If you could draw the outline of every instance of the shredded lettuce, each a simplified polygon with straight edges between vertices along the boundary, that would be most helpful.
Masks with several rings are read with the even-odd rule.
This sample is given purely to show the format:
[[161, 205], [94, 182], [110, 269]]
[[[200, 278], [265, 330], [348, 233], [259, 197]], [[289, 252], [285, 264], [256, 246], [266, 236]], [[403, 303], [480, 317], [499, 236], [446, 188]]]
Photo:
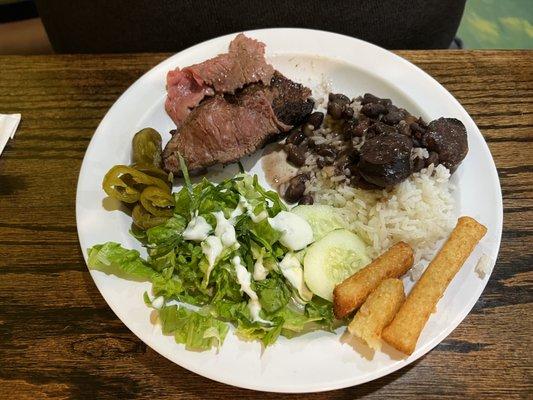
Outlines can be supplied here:
[[120, 244], [111, 242], [101, 245], [96, 245], [88, 250], [88, 264], [93, 269], [102, 271], [106, 273], [115, 275], [125, 279], [140, 281], [149, 281], [158, 274], [148, 263], [141, 258], [139, 252], [135, 250], [124, 249]]
[[227, 324], [208, 315], [204, 315], [198, 312], [174, 305], [170, 306], [162, 307], [158, 312], [161, 323], [163, 334], [173, 335], [177, 343], [185, 344], [186, 349], [199, 351], [208, 350], [213, 347], [219, 347], [223, 342], [229, 329]]
[[[264, 212], [271, 218], [286, 208], [276, 192], [266, 190], [259, 185], [257, 177], [241, 173], [216, 185], [205, 179], [196, 184], [192, 184], [181, 156], [180, 162], [185, 182], [184, 187], [174, 194], [175, 204], [174, 215], [163, 224], [144, 231], [137, 230], [131, 232], [145, 246], [148, 257], [144, 260], [137, 251], [125, 249], [115, 242], [97, 245], [89, 249], [89, 267], [128, 279], [152, 282], [152, 296], [164, 296], [165, 302], [176, 301], [194, 306], [199, 310], [194, 311], [182, 306], [164, 306], [158, 311], [163, 333], [173, 335], [176, 341], [189, 349], [204, 350], [220, 346], [228, 331], [228, 322], [235, 326], [237, 335], [248, 340], [259, 340], [266, 346], [275, 342], [280, 335], [291, 337], [316, 329], [332, 330], [335, 322], [332, 311], [331, 303], [315, 298], [304, 304], [298, 299], [291, 285], [279, 271], [277, 266], [287, 252], [286, 248], [279, 243], [280, 233], [271, 227], [267, 218], [254, 222], [248, 212], [249, 208], [256, 216]], [[193, 217], [202, 216], [214, 229], [217, 223], [213, 213], [221, 210], [227, 219], [232, 219], [238, 245], [227, 247], [220, 253], [211, 270], [200, 243], [184, 240], [182, 234]], [[255, 260], [261, 257], [268, 274], [264, 280], [252, 280], [251, 287], [257, 295], [261, 309], [259, 316], [255, 321], [249, 308], [250, 297], [243, 292], [231, 260], [238, 255], [249, 273], [253, 273]], [[249, 205], [239, 213], [235, 213], [242, 197]], [[149, 296], [145, 295], [145, 301], [150, 304]]]

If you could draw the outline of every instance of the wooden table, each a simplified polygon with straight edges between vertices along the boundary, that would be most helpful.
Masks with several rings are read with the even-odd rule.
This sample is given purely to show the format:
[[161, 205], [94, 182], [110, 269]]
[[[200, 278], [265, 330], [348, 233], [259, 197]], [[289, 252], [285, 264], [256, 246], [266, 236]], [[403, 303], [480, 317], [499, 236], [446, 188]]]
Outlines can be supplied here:
[[[119, 95], [144, 72], [165, 58], [168, 54], [0, 57], [0, 113], [22, 113], [23, 119], [16, 136], [0, 157], [0, 398], [140, 398], [154, 400], [170, 398], [284, 398], [288, 396], [253, 392], [210, 381], [173, 364], [150, 349], [127, 329], [108, 307], [90, 278], [78, 244], [75, 215], [75, 197], [78, 174], [87, 145], [100, 120]], [[532, 395], [532, 339], [533, 189], [533, 51], [404, 51], [398, 53], [431, 74], [461, 102], [476, 122], [487, 140], [499, 171], [504, 198], [504, 229], [500, 254], [493, 274], [483, 294], [473, 310], [454, 332], [435, 349], [417, 362], [384, 378], [357, 387], [320, 394], [293, 396], [307, 399], [390, 398], [525, 398]]]

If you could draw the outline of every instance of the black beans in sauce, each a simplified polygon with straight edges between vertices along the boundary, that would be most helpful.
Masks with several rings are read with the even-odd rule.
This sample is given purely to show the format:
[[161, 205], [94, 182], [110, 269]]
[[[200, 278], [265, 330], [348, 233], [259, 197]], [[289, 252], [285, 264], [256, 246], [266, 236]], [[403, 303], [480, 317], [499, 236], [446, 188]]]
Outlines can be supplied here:
[[339, 119], [342, 117], [343, 109], [344, 107], [340, 104], [336, 102], [331, 102], [328, 104], [328, 108], [327, 110], [329, 115], [334, 119]]
[[314, 202], [314, 200], [312, 196], [310, 195], [305, 195], [301, 197], [298, 204], [301, 205], [312, 205]]
[[429, 153], [429, 157], [425, 159], [425, 166], [427, 167], [432, 164], [435, 166], [437, 166], [439, 161], [439, 157], [438, 153], [432, 151], [432, 152]]
[[425, 159], [418, 157], [416, 157], [413, 161], [413, 172], [418, 172], [424, 168], [425, 166]]
[[361, 109], [361, 113], [371, 118], [376, 118], [380, 115], [386, 112], [386, 107], [379, 103], [369, 103], [364, 105]]
[[286, 143], [290, 144], [299, 145], [302, 143], [306, 136], [300, 129], [294, 128], [296, 129], [291, 130], [291, 132], [287, 138]]
[[284, 197], [287, 202], [291, 203], [295, 203], [299, 201], [302, 197], [305, 191], [305, 183], [308, 178], [305, 174], [301, 174], [294, 177], [290, 180], [286, 189]]
[[322, 124], [324, 119], [324, 113], [320, 112], [315, 112], [311, 113], [308, 119], [307, 124], [313, 125], [314, 129], [318, 129]]
[[394, 125], [398, 124], [401, 120], [402, 116], [399, 111], [390, 110], [387, 114], [386, 114], [382, 117], [381, 121], [382, 121], [386, 124], [390, 125]]
[[299, 167], [303, 166], [305, 163], [305, 151], [301, 148], [292, 144], [290, 144], [284, 147], [287, 153], [287, 160], [294, 165], [294, 166]]

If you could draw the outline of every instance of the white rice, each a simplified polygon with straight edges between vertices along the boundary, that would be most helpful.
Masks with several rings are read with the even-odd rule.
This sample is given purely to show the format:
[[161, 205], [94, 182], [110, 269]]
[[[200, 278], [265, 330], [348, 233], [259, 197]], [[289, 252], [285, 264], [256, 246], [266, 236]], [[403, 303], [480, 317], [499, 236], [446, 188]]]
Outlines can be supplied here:
[[311, 178], [306, 184], [306, 193], [312, 195], [316, 204], [327, 204], [341, 208], [347, 222], [347, 227], [361, 236], [368, 244], [369, 255], [374, 259], [395, 243], [403, 241], [411, 245], [415, 251], [415, 265], [410, 276], [414, 279], [420, 275], [428, 260], [432, 258], [440, 241], [450, 233], [455, 223], [455, 207], [451, 184], [449, 182], [450, 173], [442, 164], [435, 168], [432, 164], [389, 190], [365, 190], [352, 187], [344, 176], [335, 176], [334, 167], [325, 167], [320, 170], [312, 167], [316, 160], [308, 159], [304, 170], [310, 173]]

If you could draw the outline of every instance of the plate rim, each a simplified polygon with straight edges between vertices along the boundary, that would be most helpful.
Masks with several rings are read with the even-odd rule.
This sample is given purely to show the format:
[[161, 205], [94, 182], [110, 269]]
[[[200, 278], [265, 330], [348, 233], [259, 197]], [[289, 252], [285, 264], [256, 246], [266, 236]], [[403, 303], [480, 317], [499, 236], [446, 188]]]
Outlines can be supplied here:
[[[137, 334], [131, 326], [123, 320], [116, 304], [109, 302], [105, 295], [103, 290], [93, 276], [94, 271], [87, 267], [96, 286], [107, 304], [123, 324], [136, 336], [153, 350], [173, 363], [192, 372], [212, 380], [233, 386], [260, 391], [282, 393], [306, 393], [327, 391], [349, 387], [369, 382], [390, 374], [414, 362], [428, 353], [448, 336], [469, 314], [481, 296], [490, 278], [500, 250], [503, 222], [503, 201], [500, 182], [495, 163], [489, 148], [477, 125], [457, 99], [443, 86], [434, 78], [419, 67], [400, 56], [390, 51], [363, 40], [332, 32], [320, 30], [299, 28], [268, 28], [245, 31], [241, 32], [253, 37], [258, 34], [267, 34], [271, 32], [283, 32], [289, 35], [296, 32], [328, 36], [332, 39], [350, 40], [373, 51], [387, 55], [429, 80], [434, 86], [438, 87], [453, 105], [467, 115], [476, 128], [475, 134], [481, 136], [481, 145], [484, 151], [490, 155], [490, 174], [497, 197], [495, 207], [497, 211], [497, 235], [496, 240], [492, 246], [495, 255], [491, 271], [483, 282], [478, 295], [471, 298], [464, 308], [464, 312], [456, 315], [439, 334], [433, 337], [423, 348], [419, 348], [411, 355], [375, 372], [367, 373], [362, 376], [372, 375], [367, 379], [362, 379], [355, 377], [326, 384], [322, 383], [317, 388], [311, 384], [310, 388], [294, 387], [272, 388], [272, 386], [254, 382], [245, 384], [241, 381], [221, 378], [214, 374], [206, 373], [200, 368], [183, 363], [175, 361]], [[123, 101], [127, 98], [128, 94], [141, 84], [151, 72], [170, 59], [186, 53], [196, 51], [202, 47], [214, 44], [220, 41], [228, 41], [240, 32], [235, 32], [205, 41], [185, 49], [162, 60], [147, 71], [131, 84], [115, 101], [103, 117], [90, 140], [85, 152], [78, 177], [76, 193], [76, 223], [79, 243], [87, 266], [87, 249], [82, 246], [82, 234], [79, 221], [81, 216], [79, 200], [82, 180], [87, 172], [88, 152], [102, 128], [106, 120]], [[356, 66], [356, 63], [342, 60]]]

